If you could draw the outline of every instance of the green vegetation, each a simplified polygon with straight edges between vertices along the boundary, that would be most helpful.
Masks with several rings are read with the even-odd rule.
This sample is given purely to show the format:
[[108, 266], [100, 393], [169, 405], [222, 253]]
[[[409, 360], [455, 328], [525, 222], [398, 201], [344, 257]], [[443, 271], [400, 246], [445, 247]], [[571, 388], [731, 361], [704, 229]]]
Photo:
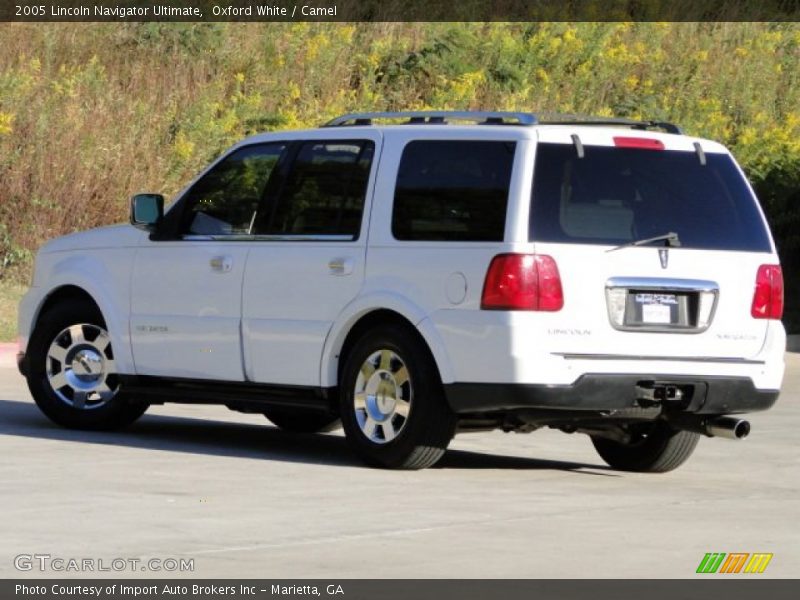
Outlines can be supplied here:
[[731, 147], [755, 185], [777, 236], [787, 276], [787, 324], [800, 332], [800, 211], [800, 23], [542, 23], [180, 24], [111, 24], [2, 24], [0, 32], [0, 281], [23, 277], [36, 247], [44, 240], [63, 233], [126, 219], [127, 198], [136, 191], [177, 192], [202, 165], [242, 136], [259, 131], [317, 125], [336, 115], [355, 110], [440, 108], [536, 110], [652, 118], [677, 122], [689, 133], [720, 140]]
[[17, 326], [16, 317], [18, 304], [25, 290], [24, 286], [16, 283], [2, 282], [0, 285], [0, 342], [10, 342], [16, 339]]

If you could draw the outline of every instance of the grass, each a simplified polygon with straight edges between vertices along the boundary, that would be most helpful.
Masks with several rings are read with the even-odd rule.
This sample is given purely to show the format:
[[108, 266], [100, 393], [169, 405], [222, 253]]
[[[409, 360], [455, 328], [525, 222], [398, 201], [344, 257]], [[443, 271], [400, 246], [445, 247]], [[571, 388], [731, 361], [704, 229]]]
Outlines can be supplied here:
[[0, 281], [0, 342], [12, 342], [16, 340], [17, 334], [17, 310], [19, 302], [26, 289], [24, 286], [18, 284]]

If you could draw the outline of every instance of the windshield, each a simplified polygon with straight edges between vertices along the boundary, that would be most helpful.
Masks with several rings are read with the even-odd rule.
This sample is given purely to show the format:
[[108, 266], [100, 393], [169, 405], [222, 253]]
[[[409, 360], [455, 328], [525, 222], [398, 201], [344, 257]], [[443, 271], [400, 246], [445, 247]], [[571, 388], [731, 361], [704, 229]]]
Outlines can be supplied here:
[[726, 250], [771, 252], [771, 244], [755, 200], [729, 155], [707, 153], [705, 166], [695, 152], [663, 151], [628, 148], [585, 146], [585, 157], [579, 158], [574, 145], [542, 143], [537, 148], [530, 223], [530, 240], [537, 241], [617, 245], [674, 232], [679, 236], [681, 247]]

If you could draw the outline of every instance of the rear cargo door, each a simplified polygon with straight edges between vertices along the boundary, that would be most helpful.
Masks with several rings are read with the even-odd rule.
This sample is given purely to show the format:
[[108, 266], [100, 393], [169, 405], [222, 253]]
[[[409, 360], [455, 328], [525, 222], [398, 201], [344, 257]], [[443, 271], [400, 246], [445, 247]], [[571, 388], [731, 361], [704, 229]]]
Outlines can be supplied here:
[[766, 338], [768, 320], [751, 317], [751, 306], [758, 267], [777, 262], [762, 213], [738, 166], [722, 147], [705, 141], [699, 148], [686, 136], [580, 128], [577, 142], [568, 132], [542, 131], [537, 149], [530, 219], [530, 238], [539, 254], [552, 255], [559, 267], [565, 299], [564, 309], [551, 315], [547, 327], [556, 352], [574, 356], [743, 359], [757, 355]]

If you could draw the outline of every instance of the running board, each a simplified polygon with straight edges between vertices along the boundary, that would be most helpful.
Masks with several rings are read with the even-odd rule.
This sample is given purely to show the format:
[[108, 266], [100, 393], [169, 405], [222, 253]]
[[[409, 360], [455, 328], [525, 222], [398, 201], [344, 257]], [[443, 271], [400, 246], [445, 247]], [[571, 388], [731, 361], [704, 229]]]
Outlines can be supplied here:
[[335, 411], [335, 396], [334, 389], [300, 386], [281, 386], [242, 382], [225, 382], [191, 379], [120, 375], [121, 392], [132, 399], [142, 400], [152, 404], [176, 403], [195, 404], [220, 404], [237, 411], [259, 413], [270, 407], [288, 407], [332, 413]]

